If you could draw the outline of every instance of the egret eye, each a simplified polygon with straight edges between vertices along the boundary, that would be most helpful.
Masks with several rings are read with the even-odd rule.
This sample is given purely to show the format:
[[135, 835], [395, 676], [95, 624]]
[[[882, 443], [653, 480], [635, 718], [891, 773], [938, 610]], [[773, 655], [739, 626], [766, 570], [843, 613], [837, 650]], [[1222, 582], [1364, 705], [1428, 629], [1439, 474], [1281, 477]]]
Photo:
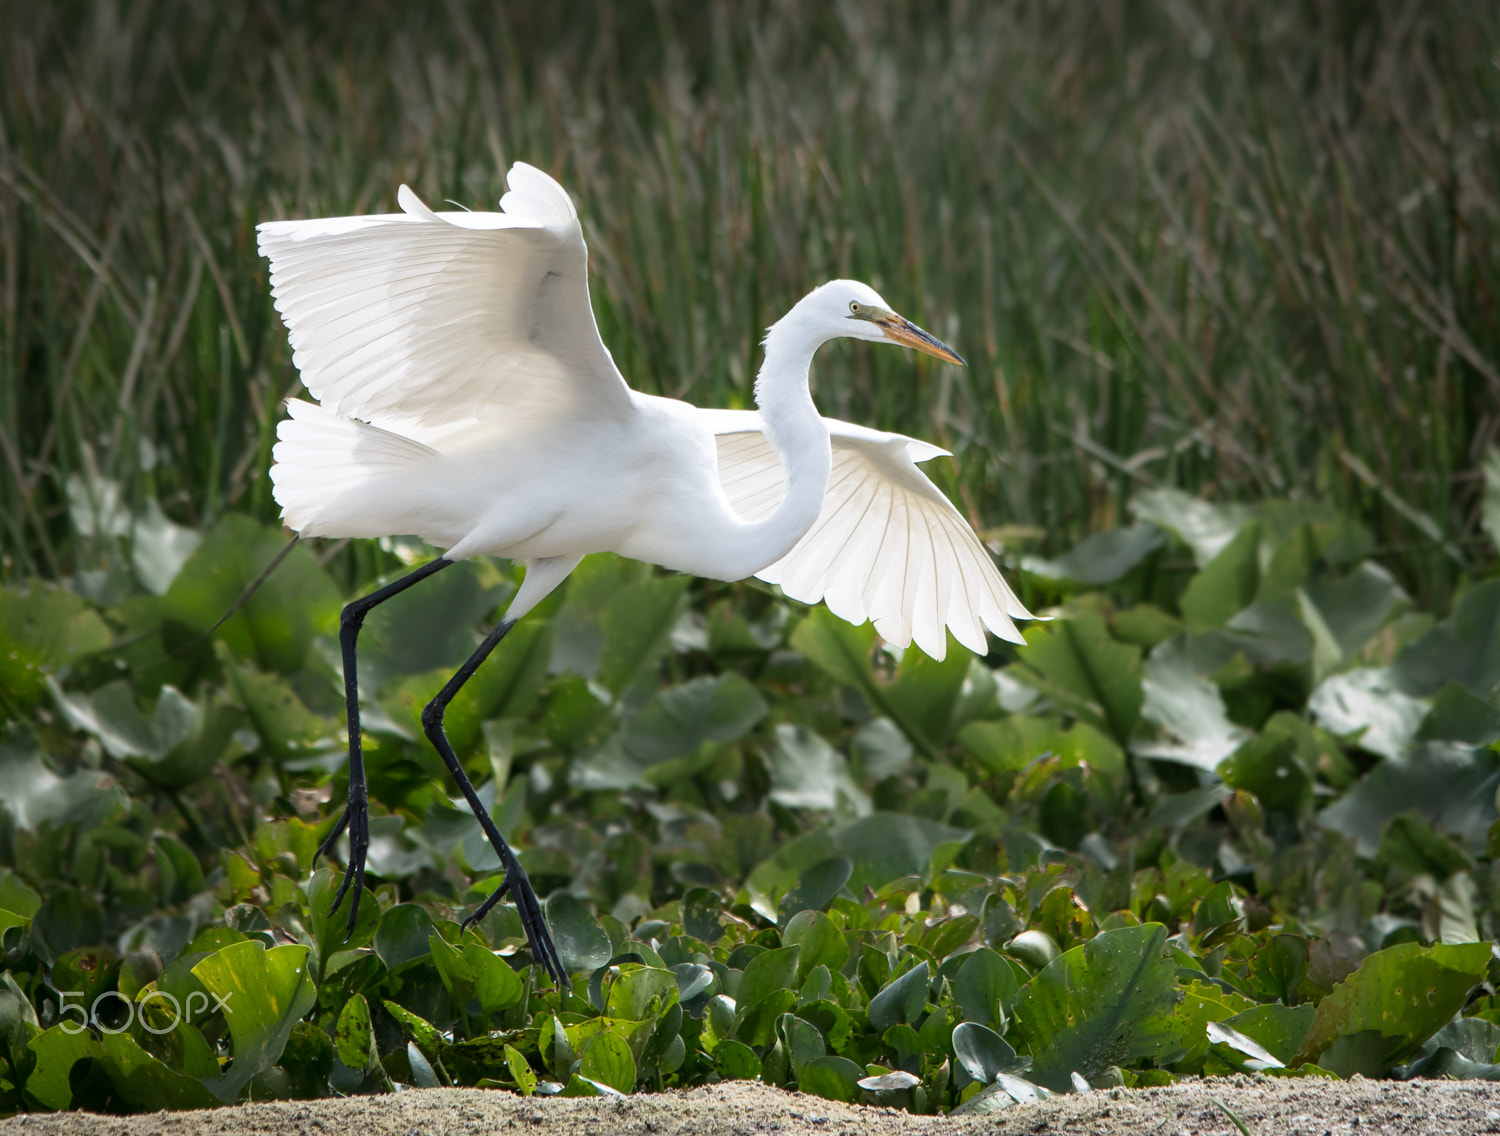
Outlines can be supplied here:
[[860, 309], [860, 304], [855, 301], [851, 301], [849, 306], [851, 313], [858, 315]]

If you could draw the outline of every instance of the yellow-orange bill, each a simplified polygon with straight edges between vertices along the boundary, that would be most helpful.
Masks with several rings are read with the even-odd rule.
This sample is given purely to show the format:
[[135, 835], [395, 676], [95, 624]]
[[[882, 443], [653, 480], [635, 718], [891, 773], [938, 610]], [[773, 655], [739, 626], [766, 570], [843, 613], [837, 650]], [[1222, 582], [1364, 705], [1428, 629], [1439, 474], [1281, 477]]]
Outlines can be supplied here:
[[952, 349], [930, 334], [901, 316], [893, 314], [888, 318], [876, 321], [890, 340], [958, 365], [966, 365], [965, 360]]

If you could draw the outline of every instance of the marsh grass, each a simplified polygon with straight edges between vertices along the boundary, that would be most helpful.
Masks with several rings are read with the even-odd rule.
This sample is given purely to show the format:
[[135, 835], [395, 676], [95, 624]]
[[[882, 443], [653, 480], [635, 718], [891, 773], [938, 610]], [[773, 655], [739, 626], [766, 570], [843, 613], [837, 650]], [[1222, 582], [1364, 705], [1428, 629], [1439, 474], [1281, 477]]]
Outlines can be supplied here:
[[[403, 179], [430, 200], [493, 208], [507, 163], [522, 158], [555, 172], [577, 197], [592, 249], [595, 305], [606, 340], [633, 385], [707, 404], [747, 404], [762, 330], [810, 286], [835, 274], [861, 277], [969, 357], [967, 371], [847, 344], [820, 355], [815, 382], [824, 412], [935, 439], [956, 453], [934, 472], [985, 529], [1050, 550], [1124, 520], [1135, 488], [1170, 483], [1219, 499], [1315, 495], [1355, 512], [1418, 599], [1435, 606], [1491, 555], [1478, 535], [1479, 461], [1498, 431], [1500, 336], [1493, 301], [1500, 261], [1497, 15], [1468, 3], [1123, 4], [1004, 3], [398, 4], [99, 2], [0, 5], [0, 541], [6, 578], [103, 570], [114, 546], [78, 503], [116, 483], [127, 506], [157, 499], [178, 523], [200, 527], [228, 508], [275, 516], [265, 473], [280, 403], [297, 385], [252, 234], [259, 219], [390, 209]], [[341, 570], [365, 576], [376, 552], [348, 550]]]

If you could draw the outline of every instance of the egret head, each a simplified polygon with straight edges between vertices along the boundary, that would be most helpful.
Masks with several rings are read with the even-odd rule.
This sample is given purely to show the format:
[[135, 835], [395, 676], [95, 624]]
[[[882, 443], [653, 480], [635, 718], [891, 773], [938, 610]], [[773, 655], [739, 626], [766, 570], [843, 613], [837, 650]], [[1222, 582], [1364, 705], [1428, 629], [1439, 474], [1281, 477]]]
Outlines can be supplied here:
[[807, 298], [816, 301], [819, 316], [828, 319], [833, 335], [901, 344], [951, 363], [965, 365], [963, 358], [942, 342], [892, 310], [883, 298], [866, 284], [851, 280], [835, 280], [824, 285]]

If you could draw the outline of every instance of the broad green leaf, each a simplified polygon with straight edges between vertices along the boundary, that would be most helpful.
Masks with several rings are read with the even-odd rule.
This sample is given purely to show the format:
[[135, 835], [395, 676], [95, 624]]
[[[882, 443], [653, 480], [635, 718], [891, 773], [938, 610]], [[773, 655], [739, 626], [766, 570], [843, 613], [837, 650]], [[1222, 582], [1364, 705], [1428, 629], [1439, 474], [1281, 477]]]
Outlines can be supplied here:
[[140, 1046], [133, 1038], [123, 1033], [105, 1033], [99, 1038], [100, 1058], [122, 1104], [131, 1111], [139, 1112], [212, 1108], [220, 1102], [201, 1080], [173, 1069]]
[[226, 650], [226, 671], [255, 731], [267, 753], [281, 763], [305, 760], [331, 747], [339, 746], [337, 726], [331, 720], [311, 712], [286, 680], [279, 676], [260, 672], [247, 664], [235, 663]]
[[871, 810], [869, 799], [854, 782], [849, 772], [847, 760], [821, 737], [804, 727], [790, 724], [776, 726], [776, 745], [768, 754], [772, 784], [770, 797], [787, 808], [851, 811], [862, 816]]
[[624, 588], [611, 599], [599, 618], [599, 626], [603, 633], [603, 644], [599, 659], [598, 680], [618, 697], [642, 674], [652, 668], [668, 646], [671, 630], [687, 604], [688, 575], [652, 577]]
[[[447, 706], [443, 727], [456, 753], [464, 755], [483, 748], [483, 723], [492, 719], [525, 716], [536, 703], [545, 677], [550, 651], [551, 624], [535, 616], [516, 624], [497, 648]], [[421, 726], [421, 712], [451, 678], [453, 670], [447, 667], [396, 679], [380, 691], [380, 705], [397, 721], [402, 723], [410, 736], [417, 737], [435, 766], [438, 759]]]
[[605, 1011], [608, 1016], [633, 1021], [653, 1019], [677, 1001], [677, 981], [672, 971], [636, 964], [621, 964], [619, 977], [611, 984]]
[[515, 1048], [508, 1043], [503, 1047], [506, 1063], [512, 1077], [523, 1096], [530, 1096], [535, 1091], [538, 1079], [526, 1058]]
[[1316, 769], [1319, 750], [1311, 729], [1301, 717], [1281, 711], [1272, 717], [1257, 735], [1253, 737], [1219, 765], [1219, 773], [1230, 787], [1251, 791], [1265, 807], [1299, 817], [1309, 816], [1312, 809]]
[[525, 987], [520, 977], [502, 957], [481, 944], [466, 942], [463, 947], [463, 958], [473, 973], [473, 989], [484, 1014], [494, 1014], [506, 1010], [521, 1000], [525, 993]]
[[566, 891], [557, 891], [547, 898], [546, 905], [546, 916], [558, 953], [567, 972], [592, 971], [608, 962], [613, 952], [609, 938], [579, 900]]
[[11, 912], [29, 920], [42, 905], [41, 895], [27, 885], [10, 868], [0, 868], [0, 910]]
[[951, 639], [943, 661], [935, 660], [919, 649], [905, 651], [893, 681], [884, 690], [884, 701], [894, 718], [919, 746], [933, 752], [947, 742], [952, 732], [954, 711], [973, 660], [972, 654]]
[[[394, 970], [411, 960], [427, 957], [430, 953], [430, 936], [433, 930], [432, 918], [424, 908], [416, 904], [406, 903], [393, 906], [381, 914], [372, 940], [377, 954], [388, 970]], [[368, 895], [362, 903], [361, 910], [373, 900]]]
[[[341, 598], [333, 582], [305, 544], [294, 547], [279, 566], [214, 633], [238, 655], [264, 670], [290, 674], [302, 669], [314, 637], [335, 630]], [[177, 575], [163, 599], [164, 614], [192, 635], [208, 631], [235, 603], [247, 587], [287, 545], [279, 529], [264, 527], [243, 514], [229, 512], [208, 532]]]
[[811, 610], [791, 636], [791, 646], [836, 680], [854, 686], [869, 695], [875, 690], [875, 679], [870, 660], [875, 638], [874, 626], [868, 623], [857, 627], [837, 617], [820, 604]]
[[789, 946], [797, 946], [800, 950], [796, 980], [800, 985], [816, 966], [826, 966], [830, 972], [840, 972], [848, 958], [848, 944], [843, 934], [828, 916], [817, 910], [804, 909], [791, 916], [785, 925], [782, 936], [783, 942]]
[[1011, 966], [996, 952], [987, 947], [980, 947], [968, 955], [953, 978], [953, 995], [966, 1020], [990, 1027], [1003, 1029], [1009, 1013], [1020, 992]]
[[589, 1041], [583, 1052], [579, 1074], [585, 1078], [605, 1084], [622, 1093], [633, 1092], [637, 1077], [637, 1067], [629, 1045], [624, 1038], [613, 1032], [599, 1032]]
[[368, 1004], [363, 994], [356, 994], [343, 1005], [338, 1017], [335, 1034], [335, 1051], [341, 1062], [353, 1069], [361, 1071], [374, 1067], [378, 1061]]
[[796, 944], [767, 951], [756, 956], [745, 968], [735, 997], [739, 1006], [748, 1010], [774, 993], [793, 987], [798, 971], [800, 949]]
[[1272, 1004], [1251, 1007], [1222, 1023], [1261, 1046], [1277, 1061], [1284, 1065], [1292, 1061], [1301, 1047], [1313, 1023], [1316, 1008], [1309, 1004], [1294, 1006]]
[[104, 911], [92, 895], [77, 889], [67, 888], [57, 890], [47, 898], [31, 919], [30, 937], [32, 948], [41, 958], [50, 963], [75, 950], [97, 944], [103, 939], [105, 927]]
[[1371, 561], [1364, 561], [1344, 577], [1316, 575], [1306, 584], [1303, 594], [1332, 638], [1338, 650], [1337, 664], [1341, 665], [1354, 657], [1393, 615], [1411, 601], [1386, 569]]
[[965, 1021], [954, 1027], [951, 1042], [954, 1053], [960, 1065], [971, 1078], [984, 1084], [994, 1081], [996, 1074], [1002, 1071], [1011, 1071], [1017, 1052], [995, 1031], [975, 1021]]
[[87, 1031], [78, 1031], [75, 1014], [69, 1014], [67, 1022], [54, 1025], [31, 1039], [27, 1045], [36, 1058], [36, 1063], [26, 1082], [27, 1093], [44, 1107], [56, 1111], [65, 1111], [73, 1105], [73, 1091], [70, 1081], [70, 1072], [76, 1062], [85, 1058], [102, 1056], [102, 1051], [97, 1038]]
[[1148, 522], [1175, 534], [1191, 548], [1199, 566], [1203, 567], [1213, 561], [1254, 515], [1254, 510], [1246, 505], [1210, 503], [1175, 488], [1153, 488], [1132, 493], [1130, 504], [1131, 513], [1137, 521]]
[[928, 994], [929, 976], [928, 964], [924, 961], [894, 979], [871, 999], [868, 1010], [871, 1027], [881, 1032], [899, 1023], [914, 1023], [921, 1015]]
[[228, 1072], [209, 1089], [224, 1103], [232, 1103], [250, 1080], [273, 1065], [279, 1059], [293, 1025], [312, 1008], [317, 994], [307, 969], [308, 948], [300, 945], [279, 946], [268, 950], [258, 941], [249, 941], [223, 948], [194, 966], [191, 973], [225, 1005], [225, 1017], [233, 1042], [233, 1061]]
[[436, 1054], [440, 1052], [444, 1040], [440, 1031], [430, 1023], [420, 1016], [390, 1000], [383, 1000], [382, 1004], [385, 1009], [402, 1027], [409, 1036], [428, 1053]]
[[83, 769], [65, 777], [54, 773], [24, 733], [16, 731], [0, 737], [0, 809], [22, 832], [33, 832], [45, 822], [59, 828], [76, 823], [85, 829], [96, 827], [126, 808], [128, 799], [113, 777], [103, 771]]
[[1104, 621], [1098, 615], [1084, 614], [1049, 625], [1034, 626], [1027, 631], [1027, 645], [1018, 651], [1023, 665], [1017, 674], [1122, 744], [1129, 740], [1139, 717], [1143, 699], [1139, 648], [1110, 639]]
[[429, 952], [440, 979], [457, 1006], [462, 1007], [474, 996], [476, 975], [474, 968], [459, 948], [447, 942], [435, 929], [429, 933], [428, 942]]
[[812, 1024], [789, 1013], [782, 1015], [776, 1030], [781, 1037], [786, 1049], [794, 1077], [799, 1077], [804, 1066], [816, 1059], [825, 1056], [827, 1051], [822, 1033]]
[[1059, 1091], [1068, 1089], [1073, 1071], [1090, 1080], [1111, 1065], [1124, 1065], [1142, 1058], [1167, 1059], [1184, 1045], [1172, 1015], [1181, 994], [1176, 985], [1175, 966], [1165, 952], [1166, 928], [1149, 922], [1140, 926], [1102, 932], [1090, 941], [1061, 955], [1041, 970], [1023, 990], [1014, 1010], [1015, 1024], [1035, 1058], [1029, 1079]]
[[1393, 679], [1406, 692], [1417, 697], [1429, 697], [1451, 682], [1460, 684], [1480, 698], [1489, 698], [1500, 683], [1500, 579], [1489, 579], [1467, 591], [1455, 606], [1451, 616], [1403, 651], [1391, 669]]
[[1377, 853], [1377, 861], [1392, 865], [1414, 875], [1429, 875], [1442, 882], [1455, 873], [1466, 871], [1474, 865], [1465, 851], [1450, 840], [1436, 832], [1418, 816], [1405, 814], [1393, 817], [1385, 826]]
[[1388, 819], [1413, 811], [1451, 836], [1465, 838], [1472, 847], [1480, 847], [1496, 817], [1494, 798], [1500, 779], [1500, 756], [1490, 750], [1476, 750], [1447, 743], [1428, 742], [1420, 746], [1403, 761], [1383, 761], [1340, 798], [1317, 814], [1318, 825], [1354, 838], [1361, 856], [1375, 856], [1380, 843], [1382, 830]]
[[1229, 721], [1220, 688], [1196, 672], [1185, 635], [1157, 645], [1147, 660], [1142, 684], [1144, 697], [1140, 716], [1161, 729], [1162, 737], [1134, 742], [1131, 750], [1141, 756], [1185, 764], [1211, 772], [1250, 736], [1247, 730]]
[[827, 1099], [848, 1102], [856, 1100], [858, 1096], [858, 1082], [866, 1071], [845, 1057], [833, 1055], [818, 1058], [805, 1065], [800, 1073], [799, 1088], [804, 1092]]
[[0, 710], [13, 715], [29, 710], [43, 694], [47, 677], [80, 658], [108, 647], [114, 639], [107, 625], [82, 597], [65, 589], [32, 580], [25, 591], [10, 587], [0, 588], [0, 693]]
[[762, 1076], [762, 1065], [760, 1060], [749, 1046], [732, 1039], [727, 1039], [720, 1042], [713, 1052], [715, 1068], [722, 1079], [733, 1080], [753, 1080]]
[[1477, 697], [1456, 683], [1449, 683], [1434, 696], [1428, 713], [1422, 722], [1417, 734], [1419, 740], [1448, 741], [1476, 747], [1487, 747], [1500, 740], [1500, 711], [1488, 702]]
[[1296, 1058], [1300, 1062], [1312, 1062], [1346, 1076], [1356, 1071], [1380, 1076], [1414, 1052], [1456, 1014], [1486, 974], [1492, 947], [1487, 943], [1424, 947], [1416, 943], [1405, 943], [1368, 955], [1350, 976], [1317, 1004], [1313, 1024]]
[[1072, 581], [1090, 587], [1096, 587], [1119, 580], [1165, 543], [1161, 530], [1152, 525], [1138, 525], [1133, 527], [1109, 530], [1093, 534], [1056, 559], [1045, 559], [1027, 556], [1022, 559], [1022, 567], [1026, 571], [1053, 579]]
[[1428, 702], [1403, 693], [1394, 671], [1384, 668], [1359, 668], [1329, 677], [1312, 694], [1307, 706], [1321, 726], [1338, 736], [1357, 735], [1360, 748], [1393, 760], [1399, 760], [1407, 754], [1429, 710]]
[[1260, 585], [1259, 553], [1262, 530], [1258, 522], [1251, 522], [1240, 529], [1234, 538], [1190, 582], [1178, 602], [1191, 630], [1200, 631], [1223, 626], [1235, 614], [1248, 606], [1255, 598]]
[[352, 895], [346, 892], [338, 912], [331, 912], [332, 902], [343, 879], [328, 868], [322, 868], [313, 874], [307, 885], [307, 907], [309, 926], [317, 951], [318, 973], [322, 975], [328, 961], [336, 951], [355, 949], [371, 943], [382, 917], [378, 900], [368, 888], [364, 889], [356, 924], [352, 934], [346, 931]]
[[[465, 560], [456, 563], [369, 611], [359, 636], [359, 676], [363, 687], [374, 693], [396, 678], [441, 670], [451, 674], [474, 652], [480, 637], [497, 619], [500, 607], [514, 591], [514, 586], [493, 564], [482, 560]], [[413, 566], [403, 566], [399, 572], [378, 582], [382, 585], [411, 572]], [[498, 652], [508, 651], [511, 638], [509, 634]]]

